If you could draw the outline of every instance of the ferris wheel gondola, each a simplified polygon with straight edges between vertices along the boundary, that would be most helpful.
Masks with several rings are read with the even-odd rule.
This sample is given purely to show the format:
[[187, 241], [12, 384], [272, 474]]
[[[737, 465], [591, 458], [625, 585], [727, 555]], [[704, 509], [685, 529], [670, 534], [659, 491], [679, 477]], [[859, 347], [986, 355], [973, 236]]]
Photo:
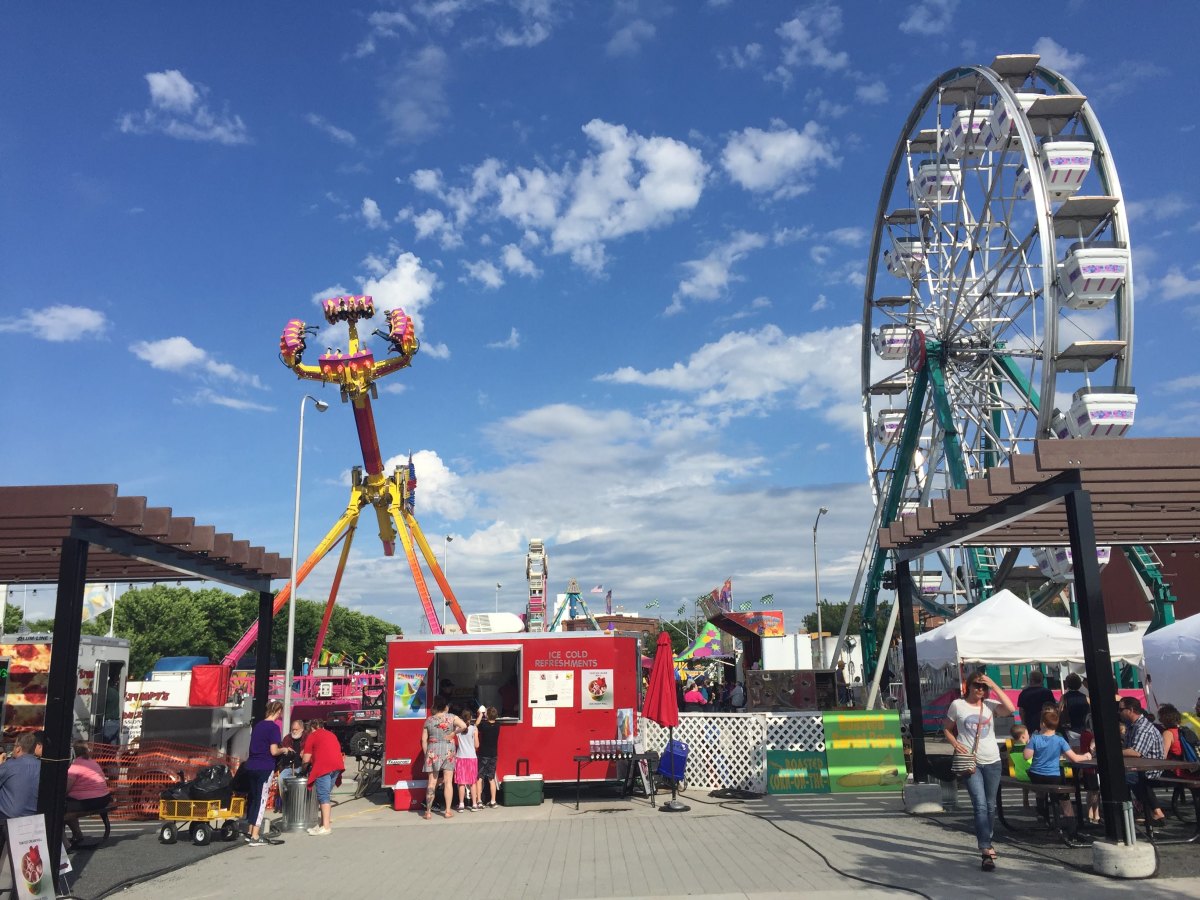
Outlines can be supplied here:
[[[1035, 438], [1120, 437], [1132, 427], [1137, 399], [1132, 385], [1133, 281], [1125, 204], [1110, 147], [1088, 100], [1066, 77], [1040, 64], [1037, 55], [999, 56], [988, 66], [967, 66], [946, 71], [924, 90], [905, 123], [889, 163], [876, 213], [864, 294], [861, 369], [867, 473], [878, 508], [854, 595], [862, 584], [864, 663], [875, 661], [874, 611], [888, 561], [875, 542], [875, 531], [1018, 454], [1030, 452]], [[922, 565], [917, 584], [930, 610], [978, 602], [994, 588], [998, 571], [1011, 567], [1016, 551], [975, 548], [943, 553]]]

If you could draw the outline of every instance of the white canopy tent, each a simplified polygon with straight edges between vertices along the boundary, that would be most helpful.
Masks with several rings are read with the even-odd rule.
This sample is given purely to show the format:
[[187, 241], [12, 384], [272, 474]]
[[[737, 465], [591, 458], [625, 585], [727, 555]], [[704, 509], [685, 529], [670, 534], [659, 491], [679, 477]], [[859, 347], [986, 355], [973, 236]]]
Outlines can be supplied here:
[[[1084, 658], [1081, 632], [1064, 619], [1057, 619], [1042, 614], [1008, 590], [1001, 590], [951, 621], [917, 637], [916, 646], [919, 664], [935, 667], [964, 663], [980, 663], [993, 665], [1041, 663], [1082, 663]], [[1141, 636], [1135, 633], [1109, 634], [1111, 660], [1139, 664], [1143, 654]]]
[[1172, 703], [1182, 711], [1191, 710], [1200, 692], [1200, 613], [1145, 635], [1143, 639], [1145, 657], [1144, 666], [1151, 679], [1150, 693], [1156, 707], [1164, 703]]

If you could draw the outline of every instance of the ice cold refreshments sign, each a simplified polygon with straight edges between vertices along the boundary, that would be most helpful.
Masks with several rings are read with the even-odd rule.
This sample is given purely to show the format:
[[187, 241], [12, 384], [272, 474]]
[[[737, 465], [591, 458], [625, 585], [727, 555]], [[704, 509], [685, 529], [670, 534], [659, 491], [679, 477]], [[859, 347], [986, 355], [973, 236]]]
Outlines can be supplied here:
[[599, 667], [599, 661], [587, 650], [549, 650], [544, 658], [533, 659], [532, 664], [535, 669], [558, 668], [595, 668]]

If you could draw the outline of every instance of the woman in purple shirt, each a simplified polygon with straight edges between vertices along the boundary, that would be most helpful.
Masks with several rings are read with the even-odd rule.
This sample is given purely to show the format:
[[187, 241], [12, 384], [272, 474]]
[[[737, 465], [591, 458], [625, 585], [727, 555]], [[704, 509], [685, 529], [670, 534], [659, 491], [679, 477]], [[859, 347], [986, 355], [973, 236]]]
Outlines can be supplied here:
[[282, 755], [280, 722], [283, 714], [283, 704], [279, 701], [272, 701], [267, 705], [265, 718], [253, 726], [248, 756], [243, 765], [247, 772], [249, 787], [246, 809], [246, 818], [250, 827], [249, 842], [251, 846], [264, 846], [267, 842], [260, 837], [260, 825], [265, 809], [267, 787], [275, 766], [275, 757]]

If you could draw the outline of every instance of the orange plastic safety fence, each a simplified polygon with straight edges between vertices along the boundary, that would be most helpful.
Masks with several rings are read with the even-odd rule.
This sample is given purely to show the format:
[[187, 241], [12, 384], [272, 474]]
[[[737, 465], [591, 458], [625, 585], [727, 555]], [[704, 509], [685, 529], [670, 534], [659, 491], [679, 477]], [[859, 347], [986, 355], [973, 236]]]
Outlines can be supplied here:
[[105, 772], [117, 806], [111, 815], [112, 819], [131, 820], [158, 819], [159, 803], [163, 791], [172, 785], [195, 778], [199, 771], [212, 765], [225, 764], [235, 771], [241, 761], [208, 748], [180, 743], [154, 740], [132, 744], [125, 748], [96, 743], [89, 744], [92, 756]]

